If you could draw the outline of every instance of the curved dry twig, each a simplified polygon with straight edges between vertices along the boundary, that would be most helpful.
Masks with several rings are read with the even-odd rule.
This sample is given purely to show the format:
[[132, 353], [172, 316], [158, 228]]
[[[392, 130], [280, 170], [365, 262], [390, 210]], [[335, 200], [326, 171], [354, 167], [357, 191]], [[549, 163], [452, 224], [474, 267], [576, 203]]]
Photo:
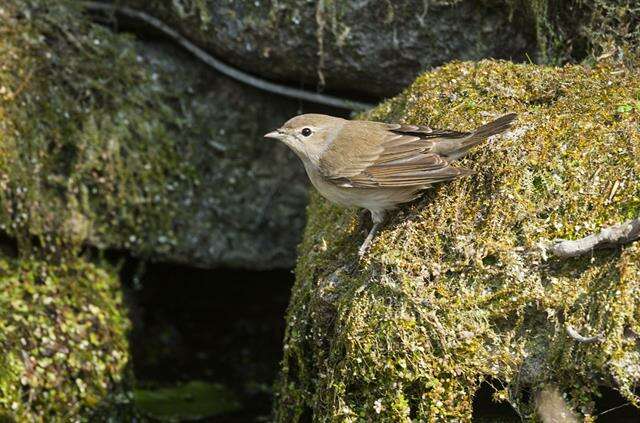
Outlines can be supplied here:
[[371, 104], [348, 100], [333, 96], [294, 88], [264, 80], [232, 67], [215, 58], [188, 40], [176, 31], [158, 19], [148, 14], [125, 6], [89, 1], [81, 2], [86, 10], [116, 13], [138, 20], [142, 21], [160, 31], [175, 41], [203, 62], [226, 76], [261, 90], [288, 97], [310, 102], [348, 110], [361, 111], [373, 108]]
[[633, 242], [640, 239], [640, 218], [629, 220], [621, 224], [602, 229], [601, 231], [578, 240], [558, 240], [548, 249], [551, 253], [560, 258], [566, 258], [578, 256], [593, 251], [594, 249], [609, 248]]

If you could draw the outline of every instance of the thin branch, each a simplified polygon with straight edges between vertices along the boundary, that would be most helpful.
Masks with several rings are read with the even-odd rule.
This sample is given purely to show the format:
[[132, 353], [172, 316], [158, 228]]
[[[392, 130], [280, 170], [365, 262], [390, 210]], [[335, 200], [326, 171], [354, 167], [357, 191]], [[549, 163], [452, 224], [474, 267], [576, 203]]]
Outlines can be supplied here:
[[366, 110], [372, 108], [370, 104], [352, 101], [329, 95], [312, 92], [266, 81], [232, 67], [220, 61], [192, 43], [176, 31], [158, 19], [146, 13], [123, 6], [89, 1], [81, 2], [87, 10], [117, 13], [136, 20], [142, 21], [165, 34], [206, 64], [223, 74], [233, 79], [261, 90], [275, 94], [310, 102], [348, 110]]
[[596, 415], [598, 416], [598, 417], [610, 412], [615, 411], [621, 408], [626, 407], [631, 405], [631, 403], [630, 402], [626, 402], [622, 404], [615, 407], [610, 408]]
[[559, 240], [549, 248], [549, 251], [558, 257], [563, 258], [575, 257], [590, 252], [595, 249], [609, 248], [633, 242], [640, 239], [640, 218], [629, 220], [621, 224], [602, 229], [601, 231], [578, 240]]
[[567, 332], [568, 336], [577, 341], [581, 343], [595, 343], [604, 341], [604, 334], [601, 333], [595, 336], [587, 337], [580, 335], [572, 326], [567, 324], [565, 327]]

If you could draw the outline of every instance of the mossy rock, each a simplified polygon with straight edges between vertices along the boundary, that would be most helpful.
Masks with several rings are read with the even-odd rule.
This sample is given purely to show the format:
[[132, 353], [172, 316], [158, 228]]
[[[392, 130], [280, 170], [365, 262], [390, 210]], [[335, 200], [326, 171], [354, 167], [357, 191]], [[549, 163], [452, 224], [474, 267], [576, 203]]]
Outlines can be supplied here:
[[[526, 392], [552, 383], [560, 387], [576, 410], [588, 417], [593, 411], [593, 400], [602, 384], [615, 388], [636, 408], [640, 403], [633, 389], [640, 380], [640, 351], [636, 334], [640, 334], [640, 243], [563, 260], [546, 255], [549, 240], [582, 237], [607, 226], [640, 216], [640, 79], [637, 73], [603, 62], [592, 68], [574, 65], [557, 68], [492, 61], [475, 63], [455, 62], [423, 75], [401, 95], [379, 106], [363, 118], [468, 130], [508, 112], [517, 112], [520, 118], [512, 131], [475, 150], [459, 164], [476, 170], [476, 175], [440, 185], [395, 213], [362, 262], [358, 262], [357, 249], [364, 237], [355, 211], [337, 208], [315, 194], [308, 209], [308, 223], [296, 270], [296, 280], [288, 313], [282, 372], [275, 409], [278, 422], [315, 421], [470, 421], [474, 394], [484, 380], [496, 387], [495, 400], [510, 402], [525, 419], [534, 414]], [[586, 336], [604, 334], [601, 343], [579, 343], [568, 335], [567, 326]]]
[[76, 260], [55, 265], [33, 259], [16, 260], [2, 257], [0, 261], [0, 396], [0, 421], [17, 422], [34, 422], [105, 421], [109, 418], [120, 419], [131, 415], [130, 387], [132, 374], [128, 365], [129, 357], [127, 336], [130, 325], [123, 302], [118, 279], [113, 270]]
[[21, 250], [42, 246], [57, 254], [85, 244], [128, 251], [144, 258], [171, 260], [204, 267], [237, 266], [252, 268], [275, 268], [291, 266], [302, 229], [307, 186], [291, 154], [282, 146], [262, 140], [261, 136], [296, 112], [297, 102], [278, 99], [211, 74], [211, 70], [183, 52], [169, 46], [142, 43], [90, 22], [76, 1], [10, 0], [0, 6], [0, 199], [0, 231], [19, 240]]
[[178, 211], [168, 194], [181, 178], [192, 178], [191, 170], [180, 157], [178, 145], [166, 123], [179, 120], [171, 108], [166, 105], [159, 84], [154, 83], [151, 73], [138, 64], [134, 43], [128, 38], [115, 35], [105, 28], [90, 24], [81, 14], [74, 2], [62, 1], [52, 3], [36, 0], [12, 0], [2, 6], [0, 19], [3, 35], [0, 41], [0, 100], [0, 144], [1, 152], [0, 229], [19, 240], [22, 250], [34, 243], [52, 249], [82, 244], [91, 237], [105, 244], [127, 248], [143, 253], [157, 248], [159, 238], [165, 239], [165, 250], [176, 239], [171, 227], [172, 219]]
[[194, 41], [229, 63], [256, 74], [289, 82], [325, 85], [329, 89], [383, 96], [394, 95], [411, 83], [419, 73], [452, 60], [477, 60], [485, 58], [502, 58], [524, 62], [533, 60], [541, 64], [560, 64], [590, 60], [603, 54], [611, 55], [623, 61], [638, 55], [640, 43], [640, 10], [636, 0], [571, 0], [567, 1], [535, 0], [430, 0], [422, 2], [381, 0], [362, 2], [327, 0], [312, 2], [302, 0], [213, 2], [204, 0], [163, 1], [129, 0], [113, 0], [113, 2], [139, 8], [162, 19]]
[[308, 1], [304, 0], [266, 1], [247, 0], [227, 2], [215, 2], [204, 0], [190, 0], [169, 2], [161, 0], [117, 0], [112, 2], [138, 8], [158, 17], [224, 61], [255, 74], [295, 84], [324, 85], [329, 89], [383, 96], [395, 95], [409, 84], [421, 71], [454, 60], [477, 60], [489, 57], [526, 60], [525, 53], [536, 49], [535, 26], [513, 24], [511, 8], [502, 0], [442, 0], [418, 2], [408, 0], [396, 1], [379, 0], [364, 2], [337, 0]]

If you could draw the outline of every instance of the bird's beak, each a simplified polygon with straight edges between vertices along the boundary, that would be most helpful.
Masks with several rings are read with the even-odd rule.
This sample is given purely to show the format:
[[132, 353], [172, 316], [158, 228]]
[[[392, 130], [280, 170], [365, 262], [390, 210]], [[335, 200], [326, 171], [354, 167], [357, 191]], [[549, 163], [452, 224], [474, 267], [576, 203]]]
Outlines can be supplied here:
[[264, 135], [265, 138], [280, 139], [284, 136], [284, 134], [283, 132], [279, 130], [275, 130]]

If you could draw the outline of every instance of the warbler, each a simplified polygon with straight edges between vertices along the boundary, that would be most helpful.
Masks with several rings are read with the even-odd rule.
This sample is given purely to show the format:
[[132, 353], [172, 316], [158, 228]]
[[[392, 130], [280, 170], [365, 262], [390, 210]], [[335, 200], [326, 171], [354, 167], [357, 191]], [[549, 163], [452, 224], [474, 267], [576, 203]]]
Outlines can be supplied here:
[[353, 121], [321, 114], [303, 114], [290, 119], [280, 128], [264, 136], [280, 140], [300, 157], [311, 182], [321, 195], [332, 202], [345, 207], [359, 207], [370, 210], [373, 226], [359, 249], [359, 256], [366, 254], [388, 211], [417, 198], [423, 190], [430, 188], [433, 184], [472, 174], [470, 169], [451, 166], [453, 162], [466, 155], [469, 150], [489, 137], [503, 132], [509, 128], [517, 115], [512, 112], [470, 132], [435, 129], [423, 126], [367, 121]]

